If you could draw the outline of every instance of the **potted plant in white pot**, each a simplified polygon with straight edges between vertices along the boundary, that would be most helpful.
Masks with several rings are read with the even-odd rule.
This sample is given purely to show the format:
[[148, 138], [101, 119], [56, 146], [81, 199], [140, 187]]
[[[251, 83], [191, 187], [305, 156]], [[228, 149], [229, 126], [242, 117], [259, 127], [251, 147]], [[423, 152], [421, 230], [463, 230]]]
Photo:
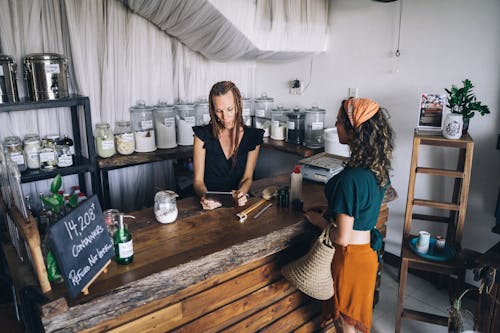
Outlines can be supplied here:
[[455, 85], [452, 85], [451, 89], [445, 89], [448, 95], [448, 102], [447, 106], [451, 111], [452, 113], [461, 114], [463, 118], [463, 133], [467, 133], [470, 119], [474, 116], [476, 111], [480, 113], [482, 116], [490, 113], [488, 106], [482, 104], [482, 102], [478, 101], [477, 98], [472, 90], [474, 87], [472, 83], [468, 78], [461, 82], [463, 83], [463, 87], [459, 88]]

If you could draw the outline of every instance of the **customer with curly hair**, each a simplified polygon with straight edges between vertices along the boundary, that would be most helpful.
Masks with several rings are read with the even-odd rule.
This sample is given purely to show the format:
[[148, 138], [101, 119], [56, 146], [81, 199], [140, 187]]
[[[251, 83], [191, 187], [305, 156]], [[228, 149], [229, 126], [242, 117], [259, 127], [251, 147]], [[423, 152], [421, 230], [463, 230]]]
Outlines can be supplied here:
[[385, 191], [390, 182], [389, 177], [393, 147], [393, 134], [385, 109], [380, 108], [376, 102], [366, 98], [356, 98], [343, 101], [337, 116], [336, 124], [340, 142], [349, 145], [351, 152], [351, 157], [346, 163], [343, 171], [329, 180], [325, 187], [325, 194], [329, 204], [325, 210], [311, 209], [304, 213], [307, 220], [324, 230], [331, 223], [330, 236], [336, 249], [332, 264], [332, 273], [335, 293], [332, 299], [323, 304], [323, 325], [327, 324], [332, 318], [339, 332], [369, 332], [372, 320], [372, 310], [378, 260], [377, 251], [381, 248], [382, 236], [375, 228]]

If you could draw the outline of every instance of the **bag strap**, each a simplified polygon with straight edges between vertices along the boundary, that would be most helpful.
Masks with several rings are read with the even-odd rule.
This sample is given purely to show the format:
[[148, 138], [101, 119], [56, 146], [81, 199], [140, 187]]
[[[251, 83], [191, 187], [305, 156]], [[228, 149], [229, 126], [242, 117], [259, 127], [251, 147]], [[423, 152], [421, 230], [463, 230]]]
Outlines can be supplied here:
[[332, 248], [333, 248], [333, 244], [330, 238], [330, 231], [332, 226], [331, 224], [327, 224], [329, 225], [324, 229], [319, 237], [323, 244], [324, 244]]

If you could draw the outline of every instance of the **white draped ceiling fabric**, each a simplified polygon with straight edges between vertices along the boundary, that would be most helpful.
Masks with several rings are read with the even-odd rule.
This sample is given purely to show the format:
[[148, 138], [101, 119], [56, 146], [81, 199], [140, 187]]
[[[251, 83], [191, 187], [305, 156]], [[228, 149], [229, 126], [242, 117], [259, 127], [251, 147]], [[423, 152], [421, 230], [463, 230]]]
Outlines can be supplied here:
[[[116, 120], [130, 120], [129, 107], [141, 99], [151, 106], [163, 99], [172, 104], [179, 101], [190, 102], [206, 99], [211, 85], [219, 80], [233, 80], [245, 96], [254, 97], [255, 60], [281, 61], [326, 50], [326, 32], [329, 0], [288, 1], [204, 0], [133, 0], [129, 1], [109, 0], [0, 0], [0, 52], [13, 56], [18, 66], [18, 84], [20, 97], [27, 96], [22, 71], [23, 58], [30, 53], [59, 53], [67, 56], [70, 66], [70, 91], [90, 97], [93, 127], [99, 122], [109, 122], [113, 128]], [[154, 194], [158, 188], [176, 189], [172, 161], [167, 161], [116, 170], [109, 173], [111, 201], [113, 207], [128, 211], [152, 204]], [[70, 116], [65, 110], [35, 110], [0, 114], [0, 140], [10, 135], [23, 136], [28, 133], [39, 133], [42, 137], [51, 133], [72, 134]], [[24, 191], [34, 194], [47, 189], [49, 181], [23, 185]], [[77, 182], [76, 176], [64, 177], [66, 191]]]

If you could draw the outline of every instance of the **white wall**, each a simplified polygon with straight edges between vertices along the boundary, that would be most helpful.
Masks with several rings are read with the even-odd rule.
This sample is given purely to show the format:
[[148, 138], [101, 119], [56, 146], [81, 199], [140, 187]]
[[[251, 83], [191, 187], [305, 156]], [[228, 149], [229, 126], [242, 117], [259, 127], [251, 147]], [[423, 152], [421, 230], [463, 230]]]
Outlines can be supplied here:
[[[328, 52], [312, 57], [312, 77], [309, 73], [311, 58], [284, 64], [258, 64], [256, 71], [256, 93], [265, 92], [275, 98], [275, 102], [290, 106], [300, 105], [309, 107], [313, 102], [327, 109], [326, 126], [332, 126], [341, 100], [346, 97], [349, 87], [358, 87], [360, 96], [373, 98], [390, 111], [396, 135], [396, 147], [393, 165], [392, 182], [400, 197], [391, 203], [386, 250], [399, 256], [406, 201], [412, 136], [418, 114], [418, 92], [445, 93], [444, 88], [468, 78], [474, 83], [478, 98], [490, 107], [491, 115], [472, 119], [469, 132], [475, 141], [475, 147], [463, 246], [483, 252], [500, 239], [499, 235], [490, 232], [495, 223], [494, 214], [497, 194], [500, 184], [500, 151], [495, 150], [497, 135], [500, 131], [499, 107], [500, 103], [500, 1], [496, 0], [436, 0], [404, 1], [403, 6], [399, 63], [397, 67], [394, 52], [396, 48], [400, 2], [382, 3], [366, 0], [332, 0], [330, 10], [330, 36]], [[449, 196], [450, 185], [417, 179], [420, 193], [430, 193]], [[311, 84], [302, 96], [288, 95], [288, 81], [296, 77]], [[443, 155], [440, 151], [428, 151], [423, 158], [441, 165], [450, 164], [448, 154]]]

